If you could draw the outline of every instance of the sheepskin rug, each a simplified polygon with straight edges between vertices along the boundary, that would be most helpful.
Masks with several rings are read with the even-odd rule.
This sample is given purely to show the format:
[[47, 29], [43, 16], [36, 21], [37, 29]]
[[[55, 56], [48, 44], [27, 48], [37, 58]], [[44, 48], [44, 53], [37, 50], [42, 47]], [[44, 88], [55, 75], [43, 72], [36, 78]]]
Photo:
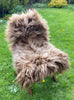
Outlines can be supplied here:
[[21, 86], [22, 88], [26, 88], [30, 87], [30, 85], [34, 84], [36, 82], [40, 81], [49, 76], [53, 76], [54, 74], [58, 74], [63, 72], [68, 69], [69, 69], [70, 65], [68, 58], [68, 55], [62, 51], [54, 47], [49, 41], [49, 29], [47, 23], [47, 21], [40, 16], [40, 15], [36, 10], [32, 9], [26, 12], [26, 14], [22, 13], [24, 14], [20, 14], [22, 15], [15, 14], [14, 13], [8, 22], [6, 32], [6, 37], [9, 44], [9, 47], [12, 53], [13, 59], [13, 63], [15, 68], [17, 72], [17, 78], [18, 82]]

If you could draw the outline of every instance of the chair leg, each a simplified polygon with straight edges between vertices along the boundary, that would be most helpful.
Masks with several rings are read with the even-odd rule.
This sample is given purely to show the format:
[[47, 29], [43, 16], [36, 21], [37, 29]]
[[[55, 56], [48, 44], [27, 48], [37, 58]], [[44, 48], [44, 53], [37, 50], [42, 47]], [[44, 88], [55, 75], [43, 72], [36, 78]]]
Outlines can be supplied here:
[[54, 74], [53, 76], [52, 76], [54, 81], [57, 82], [57, 80]]
[[[29, 86], [28, 90], [30, 95], [33, 96], [33, 94], [31, 88]], [[13, 73], [17, 76], [18, 73], [16, 72]]]
[[31, 88], [29, 86], [28, 90], [30, 95], [33, 96], [33, 94]]
[[13, 72], [15, 73], [13, 74], [17, 76], [18, 73], [17, 72]]

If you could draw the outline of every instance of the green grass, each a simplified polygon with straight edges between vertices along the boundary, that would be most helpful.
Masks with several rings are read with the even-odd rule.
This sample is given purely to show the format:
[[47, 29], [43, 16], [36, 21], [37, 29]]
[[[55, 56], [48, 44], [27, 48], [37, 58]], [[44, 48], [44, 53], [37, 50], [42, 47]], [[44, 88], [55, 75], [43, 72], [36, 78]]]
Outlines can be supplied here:
[[7, 24], [0, 25], [0, 100], [74, 100], [74, 68], [74, 35], [74, 14], [73, 10], [67, 9], [58, 9], [52, 8], [50, 9], [46, 8], [48, 9], [40, 9], [38, 10], [43, 17], [48, 21], [48, 24], [50, 28], [51, 42], [53, 44], [58, 48], [64, 51], [68, 54], [70, 58], [71, 66], [70, 70], [62, 75], [61, 74], [56, 76], [58, 81], [57, 83], [54, 82], [51, 77], [49, 77], [45, 79], [45, 83], [41, 82], [39, 82], [35, 84], [32, 86], [31, 87], [33, 91], [33, 97], [30, 96], [27, 90], [24, 90], [20, 91], [20, 89], [18, 85], [13, 81], [15, 78], [14, 71], [12, 63], [12, 57], [10, 52], [7, 46], [7, 44], [5, 40], [5, 34], [4, 36], [6, 25]]

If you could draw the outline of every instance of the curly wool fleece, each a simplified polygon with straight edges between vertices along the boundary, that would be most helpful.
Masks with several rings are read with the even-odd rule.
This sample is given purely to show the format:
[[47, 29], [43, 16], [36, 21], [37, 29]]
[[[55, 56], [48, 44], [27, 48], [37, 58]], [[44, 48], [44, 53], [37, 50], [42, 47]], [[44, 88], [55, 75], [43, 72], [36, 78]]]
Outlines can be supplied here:
[[57, 74], [61, 73], [66, 70], [70, 67], [70, 64], [68, 59], [68, 55], [62, 51], [56, 48], [49, 42], [49, 39], [48, 34], [49, 36], [48, 28], [49, 30], [46, 20], [41, 17], [36, 10], [32, 9], [33, 10], [28, 10], [26, 14], [24, 14], [24, 13], [20, 15], [16, 14], [13, 14], [9, 21], [7, 26], [6, 33], [7, 41], [9, 42], [9, 46], [13, 56], [13, 60], [14, 66], [15, 67], [18, 74], [17, 75], [17, 79], [22, 88], [26, 88], [38, 81], [40, 81], [49, 76], [51, 76], [55, 74], [56, 72]]

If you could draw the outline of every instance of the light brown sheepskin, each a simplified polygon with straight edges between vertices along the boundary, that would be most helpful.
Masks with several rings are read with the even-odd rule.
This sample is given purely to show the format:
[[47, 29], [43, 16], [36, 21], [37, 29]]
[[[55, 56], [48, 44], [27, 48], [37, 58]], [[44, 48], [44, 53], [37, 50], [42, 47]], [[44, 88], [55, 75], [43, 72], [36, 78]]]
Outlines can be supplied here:
[[56, 72], [57, 74], [61, 73], [69, 68], [70, 64], [68, 59], [68, 55], [60, 50], [54, 47], [49, 41], [49, 39], [48, 34], [49, 36], [48, 28], [49, 30], [46, 20], [42, 18], [43, 17], [39, 15], [37, 11], [32, 9], [33, 10], [28, 10], [26, 14], [17, 15], [19, 14], [13, 14], [8, 23], [6, 33], [7, 41], [9, 42], [9, 46], [12, 53], [14, 66], [15, 67], [18, 74], [17, 77], [18, 82], [20, 83], [21, 87], [25, 88], [28, 87], [34, 83], [38, 81], [40, 81], [49, 76], [51, 76], [55, 74]]

